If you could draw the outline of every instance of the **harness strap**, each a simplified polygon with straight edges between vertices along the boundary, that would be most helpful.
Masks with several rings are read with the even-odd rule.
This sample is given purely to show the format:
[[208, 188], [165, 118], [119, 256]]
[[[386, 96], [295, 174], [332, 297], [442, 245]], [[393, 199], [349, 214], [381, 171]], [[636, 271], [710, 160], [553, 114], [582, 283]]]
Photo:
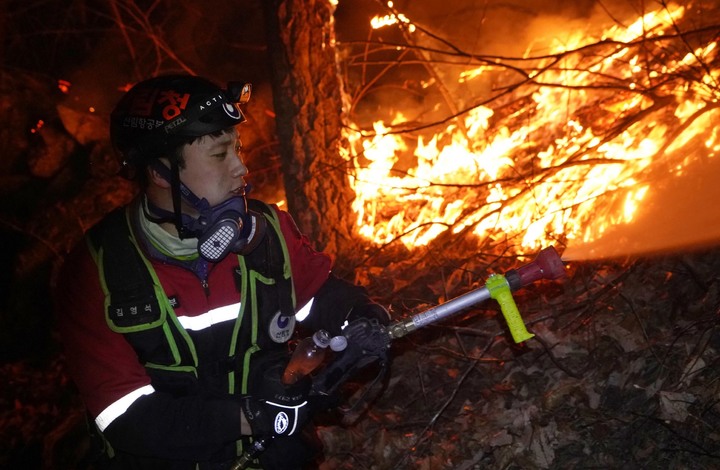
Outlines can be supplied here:
[[131, 329], [138, 325], [149, 323], [162, 317], [162, 313], [155, 291], [153, 279], [132, 242], [130, 236], [126, 211], [121, 209], [114, 211], [89, 233], [96, 254], [96, 259], [100, 264], [102, 285], [109, 295], [109, 303], [106, 314], [118, 327]]
[[[105, 296], [105, 312], [108, 326], [111, 330], [123, 334], [137, 352], [142, 362], [146, 367], [194, 373], [197, 362], [194, 347], [191, 340], [174, 315], [173, 309], [152, 268], [140, 251], [130, 229], [131, 209], [124, 208], [115, 210], [89, 232], [88, 243], [98, 267], [101, 285]], [[152, 357], [154, 348], [151, 343], [161, 341], [167, 342], [166, 356], [158, 362]]]

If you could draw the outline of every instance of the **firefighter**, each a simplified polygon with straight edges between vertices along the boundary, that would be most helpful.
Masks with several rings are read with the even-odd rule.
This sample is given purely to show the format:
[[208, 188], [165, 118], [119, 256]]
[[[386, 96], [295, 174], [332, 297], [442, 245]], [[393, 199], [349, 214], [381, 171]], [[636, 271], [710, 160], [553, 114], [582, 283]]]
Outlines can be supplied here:
[[281, 469], [312, 468], [321, 452], [311, 421], [315, 409], [308, 378], [288, 387], [280, 379], [290, 352], [288, 342], [296, 329], [311, 332], [321, 329], [340, 336], [343, 326], [370, 322], [388, 324], [388, 311], [370, 299], [364, 289], [332, 275], [330, 256], [315, 250], [286, 211], [245, 196], [247, 168], [242, 158], [242, 146], [236, 126], [246, 120], [240, 107], [250, 99], [250, 84], [231, 81], [225, 89], [206, 79], [186, 74], [154, 77], [136, 84], [121, 98], [110, 116], [111, 141], [121, 158], [125, 173], [139, 182], [139, 195], [129, 204], [107, 215], [66, 258], [56, 285], [57, 320], [69, 372], [78, 389], [104, 450], [100, 468], [226, 469], [256, 441], [271, 439], [271, 444], [254, 462], [252, 468]]

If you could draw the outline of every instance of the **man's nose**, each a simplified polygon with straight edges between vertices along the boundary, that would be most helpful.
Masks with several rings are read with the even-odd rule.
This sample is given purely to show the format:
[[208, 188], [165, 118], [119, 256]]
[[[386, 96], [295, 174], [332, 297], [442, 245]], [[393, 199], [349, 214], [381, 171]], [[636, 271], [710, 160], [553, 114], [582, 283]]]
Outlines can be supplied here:
[[248, 169], [244, 162], [240, 156], [238, 156], [231, 172], [233, 177], [240, 177], [244, 176], [248, 174]]

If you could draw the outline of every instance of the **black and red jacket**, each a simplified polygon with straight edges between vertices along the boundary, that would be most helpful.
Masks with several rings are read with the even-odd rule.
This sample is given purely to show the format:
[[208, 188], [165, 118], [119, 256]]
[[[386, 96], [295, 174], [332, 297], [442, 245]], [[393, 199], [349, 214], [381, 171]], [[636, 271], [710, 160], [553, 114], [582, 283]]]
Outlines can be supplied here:
[[149, 267], [158, 291], [161, 314], [127, 323], [128, 315], [138, 315], [142, 305], [118, 307], [109, 294], [104, 272], [121, 272], [113, 267], [124, 262], [108, 255], [113, 249], [101, 235], [91, 244], [80, 244], [67, 258], [57, 282], [57, 322], [64, 346], [67, 365], [91, 416], [114, 450], [156, 463], [158, 468], [183, 468], [182, 463], [223, 462], [237, 454], [237, 442], [241, 437], [241, 409], [239, 395], [246, 393], [252, 379], [251, 364], [268, 351], [286, 351], [295, 312], [303, 311], [308, 332], [321, 327], [337, 333], [348, 312], [356, 304], [369, 302], [363, 289], [339, 281], [330, 274], [331, 261], [328, 255], [315, 251], [297, 228], [290, 215], [274, 206], [266, 206], [264, 216], [269, 220], [266, 240], [248, 256], [229, 255], [218, 263], [197, 268], [198, 259], [176, 260], [154, 253], [134, 218], [141, 216], [136, 203], [98, 225], [115, 234], [124, 229]]

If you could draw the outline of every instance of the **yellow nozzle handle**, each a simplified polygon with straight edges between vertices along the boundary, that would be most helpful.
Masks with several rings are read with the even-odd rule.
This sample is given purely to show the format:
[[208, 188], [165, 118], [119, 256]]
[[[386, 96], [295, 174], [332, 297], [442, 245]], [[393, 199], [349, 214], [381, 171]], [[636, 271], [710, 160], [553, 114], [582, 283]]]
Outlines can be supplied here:
[[497, 274], [491, 274], [488, 279], [485, 286], [488, 290], [491, 298], [497, 300], [514, 341], [520, 343], [535, 336], [528, 332], [513, 298], [509, 284], [503, 275]]

